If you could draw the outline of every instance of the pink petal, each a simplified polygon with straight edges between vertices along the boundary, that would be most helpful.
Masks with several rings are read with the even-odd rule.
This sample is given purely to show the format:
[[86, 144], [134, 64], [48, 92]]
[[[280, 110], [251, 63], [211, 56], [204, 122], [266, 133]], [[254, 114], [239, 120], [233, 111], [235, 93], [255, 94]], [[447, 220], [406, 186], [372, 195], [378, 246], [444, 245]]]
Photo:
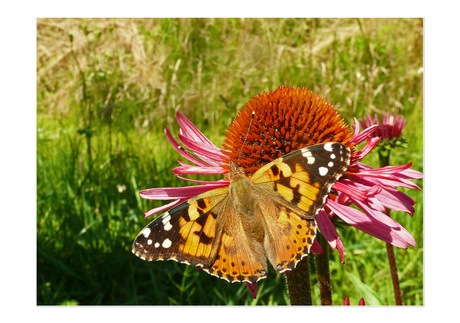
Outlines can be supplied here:
[[215, 181], [195, 180], [180, 176], [181, 175], [176, 175], [177, 177], [178, 178], [186, 181], [203, 184], [222, 184], [222, 186], [228, 186], [229, 182], [228, 180], [223, 179], [216, 181]]
[[207, 144], [202, 142], [196, 141], [186, 137], [180, 134], [178, 136], [180, 141], [188, 148], [198, 155], [203, 156], [212, 160], [216, 164], [213, 166], [220, 165], [222, 159], [229, 158], [220, 152], [222, 151], [215, 146]]
[[147, 218], [152, 215], [158, 213], [165, 211], [168, 209], [172, 208], [182, 203], [188, 199], [179, 199], [177, 200], [167, 204], [160, 207], [155, 208], [148, 211], [149, 212], [144, 212], [144, 217]]
[[140, 196], [145, 199], [156, 200], [170, 200], [180, 198], [190, 198], [210, 190], [224, 186], [224, 183], [217, 183], [215, 184], [199, 185], [174, 188], [169, 187], [165, 188], [153, 188], [145, 190], [140, 190]]
[[351, 197], [352, 195], [355, 199], [359, 200], [364, 201], [367, 199], [367, 192], [358, 187], [355, 182], [353, 182], [347, 179], [340, 179], [339, 181], [333, 184], [332, 188], [336, 190], [344, 193]]
[[201, 131], [199, 131], [197, 127], [184, 115], [178, 112], [176, 112], [176, 118], [181, 128], [180, 129], [181, 134], [195, 141], [201, 142], [206, 144], [217, 148]]
[[380, 138], [378, 137], [373, 137], [375, 138], [368, 137], [368, 140], [363, 148], [353, 156], [353, 160], [357, 161], [362, 159], [366, 156], [376, 147], [380, 140]]
[[190, 165], [178, 160], [178, 163], [182, 165], [182, 166], [174, 168], [172, 172], [177, 175], [196, 174], [203, 174], [207, 175], [216, 174], [225, 174], [229, 172], [225, 170], [221, 167], [217, 167], [207, 166], [205, 167]]
[[324, 251], [323, 249], [316, 239], [315, 239], [310, 249], [310, 251], [311, 253], [320, 254], [324, 253]]
[[374, 218], [370, 217], [356, 209], [336, 203], [335, 201], [329, 200], [328, 203], [328, 207], [338, 216], [347, 223], [366, 233], [371, 235], [379, 239], [390, 243], [397, 247], [406, 248], [408, 244], [415, 246], [415, 240], [400, 224], [396, 231], [383, 223], [378, 221]]
[[255, 299], [257, 298], [257, 283], [252, 283], [254, 284], [246, 282], [246, 284], [250, 292], [251, 296]]
[[420, 172], [412, 169], [408, 169], [399, 173], [400, 176], [404, 176], [404, 178], [420, 179], [423, 178], [423, 173]]
[[177, 152], [185, 158], [194, 163], [203, 167], [207, 167], [209, 165], [203, 162], [198, 159], [197, 159], [188, 153], [185, 149], [181, 149], [181, 147], [177, 142], [172, 136], [167, 128], [165, 128], [164, 132], [166, 137], [171, 144], [176, 150]]
[[316, 219], [320, 230], [323, 236], [329, 244], [332, 249], [338, 249], [341, 259], [341, 263], [343, 264], [345, 263], [344, 258], [344, 252], [343, 245], [337, 232], [335, 227], [331, 221], [327, 213], [323, 210], [321, 210], [318, 215]]
[[359, 121], [355, 118], [354, 117], [355, 123], [356, 124], [352, 126], [354, 130], [354, 133], [350, 141], [356, 144], [358, 144], [365, 140], [365, 139], [373, 133], [378, 126], [374, 125], [367, 128], [360, 132], [360, 125]]
[[417, 202], [404, 193], [392, 187], [386, 186], [382, 187], [382, 191], [377, 194], [376, 197], [381, 203], [385, 207], [392, 210], [405, 212], [413, 216], [414, 210], [413, 205]]

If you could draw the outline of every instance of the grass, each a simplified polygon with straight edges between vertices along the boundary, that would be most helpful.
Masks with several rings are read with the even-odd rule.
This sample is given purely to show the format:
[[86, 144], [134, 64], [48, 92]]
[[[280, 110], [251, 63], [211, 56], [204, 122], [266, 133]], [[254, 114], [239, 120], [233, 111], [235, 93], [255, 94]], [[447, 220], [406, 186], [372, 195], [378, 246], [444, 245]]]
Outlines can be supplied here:
[[[253, 300], [244, 284], [230, 284], [187, 266], [172, 262], [146, 263], [133, 256], [130, 250], [133, 239], [146, 222], [142, 213], [163, 203], [142, 200], [137, 193], [144, 188], [187, 185], [169, 173], [177, 164], [178, 155], [164, 138], [163, 129], [167, 126], [173, 134], [179, 133], [173, 112], [182, 112], [217, 145], [222, 142], [226, 129], [238, 111], [251, 97], [282, 85], [307, 87], [330, 101], [348, 122], [369, 113], [397, 112], [405, 115], [408, 123], [404, 132], [409, 148], [392, 152], [392, 164], [413, 163], [413, 169], [423, 171], [423, 21], [419, 19], [37, 19], [37, 304], [238, 304], [281, 305], [289, 303], [285, 288], [285, 278], [270, 271], [268, 278], [260, 283], [258, 298]], [[331, 252], [330, 265], [334, 304], [342, 304], [346, 295], [354, 305], [364, 296], [369, 303], [394, 304], [384, 243], [352, 228], [339, 229], [346, 252], [346, 264], [341, 265], [337, 251]], [[417, 202], [414, 218], [396, 211], [393, 215], [417, 240], [417, 248], [396, 251], [404, 303], [410, 305], [423, 305], [423, 192], [407, 191]], [[319, 287], [312, 279], [313, 303], [319, 305]], [[377, 157], [371, 155], [364, 161], [378, 167]]]

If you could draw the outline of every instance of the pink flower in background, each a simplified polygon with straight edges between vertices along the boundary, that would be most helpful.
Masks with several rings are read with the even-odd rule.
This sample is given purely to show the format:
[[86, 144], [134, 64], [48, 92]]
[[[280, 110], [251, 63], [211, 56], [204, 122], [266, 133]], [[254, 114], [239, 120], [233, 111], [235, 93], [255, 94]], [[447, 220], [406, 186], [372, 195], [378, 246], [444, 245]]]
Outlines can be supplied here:
[[366, 115], [368, 116], [362, 118], [360, 122], [362, 127], [367, 128], [375, 125], [377, 126], [375, 130], [372, 135], [375, 137], [379, 137], [383, 140], [390, 140], [395, 138], [399, 138], [403, 130], [406, 123], [404, 116], [396, 114], [396, 113], [391, 116], [389, 112], [383, 116], [381, 124], [376, 113], [373, 120], [371, 115]]
[[[393, 210], [406, 212], [412, 216], [414, 212], [413, 205], [417, 202], [405, 194], [395, 188], [398, 187], [412, 188], [420, 190], [420, 188], [408, 179], [419, 179], [423, 177], [422, 173], [410, 169], [411, 163], [400, 166], [389, 166], [375, 169], [359, 161], [378, 145], [380, 138], [370, 136], [379, 125], [372, 125], [360, 132], [359, 122], [355, 118], [354, 134], [350, 142], [357, 144], [367, 140], [366, 145], [358, 152], [353, 155], [351, 165], [345, 175], [332, 186], [338, 193], [336, 197], [327, 199], [326, 208], [320, 211], [317, 220], [321, 232], [333, 249], [337, 248], [344, 264], [344, 254], [343, 245], [331, 220], [335, 215], [348, 224], [366, 233], [400, 248], [405, 248], [409, 245], [416, 246], [416, 242], [410, 233], [403, 227], [384, 213], [385, 208]], [[352, 203], [360, 209], [349, 207]]]

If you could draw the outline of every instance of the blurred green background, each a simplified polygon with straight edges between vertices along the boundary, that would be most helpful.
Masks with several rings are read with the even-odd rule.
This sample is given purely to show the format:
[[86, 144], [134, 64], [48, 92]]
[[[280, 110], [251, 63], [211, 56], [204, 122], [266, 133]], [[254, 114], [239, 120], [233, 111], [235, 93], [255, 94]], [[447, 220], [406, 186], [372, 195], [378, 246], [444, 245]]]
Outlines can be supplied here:
[[[134, 237], [152, 219], [144, 220], [143, 213], [166, 202], [142, 200], [137, 192], [145, 188], [190, 185], [173, 177], [171, 170], [176, 167], [179, 156], [162, 134], [166, 126], [175, 136], [179, 130], [174, 118], [175, 110], [183, 113], [209, 138], [219, 146], [229, 125], [239, 109], [254, 96], [283, 85], [309, 88], [332, 103], [348, 123], [369, 113], [397, 112], [406, 116], [407, 124], [404, 132], [409, 148], [392, 151], [391, 164], [396, 165], [413, 162], [412, 168], [423, 172], [423, 19], [37, 19], [37, 304], [289, 304], [284, 278], [271, 270], [268, 278], [259, 283], [258, 299], [253, 300], [244, 284], [230, 284], [188, 266], [171, 262], [147, 263], [132, 255], [131, 246]], [[347, 295], [353, 305], [363, 296], [369, 304], [395, 304], [384, 243], [351, 227], [338, 229], [346, 251], [346, 263], [342, 265], [337, 251], [330, 252], [330, 265], [334, 304], [341, 305]], [[412, 234], [417, 242], [417, 248], [395, 249], [404, 303], [410, 305], [423, 305], [423, 192], [403, 190], [417, 201], [413, 218], [403, 212], [393, 212], [392, 216]], [[320, 305], [319, 290], [312, 261], [312, 303]], [[364, 162], [378, 168], [376, 153], [365, 158]], [[423, 190], [423, 180], [416, 182]]]

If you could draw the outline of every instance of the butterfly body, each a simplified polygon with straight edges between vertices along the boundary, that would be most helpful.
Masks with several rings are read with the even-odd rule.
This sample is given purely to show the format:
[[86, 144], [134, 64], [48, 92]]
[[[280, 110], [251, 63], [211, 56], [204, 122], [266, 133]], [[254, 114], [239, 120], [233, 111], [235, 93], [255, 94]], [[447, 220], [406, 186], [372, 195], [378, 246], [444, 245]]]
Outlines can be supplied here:
[[302, 258], [308, 255], [316, 235], [317, 228], [315, 217], [324, 204], [332, 186], [350, 165], [350, 149], [339, 143], [327, 143], [300, 149], [267, 164], [248, 177], [240, 170], [236, 169], [229, 174], [229, 186], [212, 190], [197, 196], [168, 211], [151, 223], [138, 234], [133, 245], [133, 253], [145, 260], [172, 260], [199, 267], [210, 274], [231, 282], [255, 282], [266, 277], [268, 271], [267, 259], [278, 273], [293, 269]]

